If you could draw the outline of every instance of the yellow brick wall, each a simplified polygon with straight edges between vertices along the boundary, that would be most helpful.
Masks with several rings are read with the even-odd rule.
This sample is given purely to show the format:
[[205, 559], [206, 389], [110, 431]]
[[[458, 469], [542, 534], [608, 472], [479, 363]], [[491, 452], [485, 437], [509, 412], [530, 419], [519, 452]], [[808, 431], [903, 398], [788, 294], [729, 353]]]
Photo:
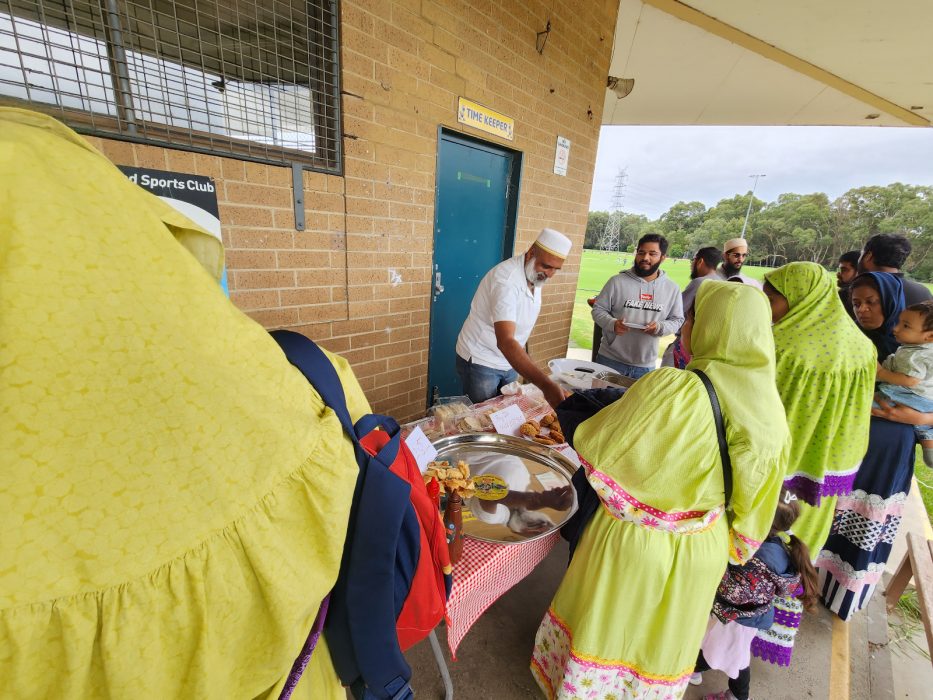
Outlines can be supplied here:
[[[555, 227], [571, 237], [575, 248], [564, 268], [544, 289], [542, 313], [528, 347], [538, 362], [565, 355], [594, 166], [604, 93], [618, 3], [611, 0], [494, 2], [487, 0], [342, 0], [342, 59], [345, 177], [304, 172], [306, 231], [294, 231], [290, 169], [101, 139], [91, 140], [118, 164], [210, 175], [216, 179], [232, 299], [242, 310], [267, 327], [293, 327], [346, 357], [352, 364], [374, 409], [408, 420], [425, 410], [428, 350], [437, 135], [441, 124], [523, 152], [523, 166], [515, 251], [525, 250], [543, 226]], [[461, 95], [515, 119], [515, 140], [507, 143], [456, 124], [456, 106]], [[572, 141], [568, 173], [564, 178], [552, 173], [557, 135]], [[543, 54], [535, 52], [535, 36], [550, 19], [551, 29]], [[401, 283], [391, 281], [389, 269], [401, 276]]]

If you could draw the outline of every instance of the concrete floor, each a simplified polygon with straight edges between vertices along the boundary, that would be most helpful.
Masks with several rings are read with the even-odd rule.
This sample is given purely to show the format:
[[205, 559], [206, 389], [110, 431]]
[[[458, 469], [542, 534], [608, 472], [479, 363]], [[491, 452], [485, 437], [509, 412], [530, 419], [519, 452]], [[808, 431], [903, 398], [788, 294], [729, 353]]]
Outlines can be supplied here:
[[[458, 662], [450, 659], [443, 630], [439, 634], [454, 684], [455, 698], [463, 699], [513, 700], [542, 697], [528, 667], [536, 630], [566, 568], [568, 546], [562, 541], [536, 570], [493, 605], [469, 632], [458, 650]], [[752, 697], [779, 700], [796, 700], [800, 698], [827, 698], [829, 694], [829, 670], [832, 627], [832, 616], [822, 608], [818, 614], [806, 616], [799, 634], [792, 667], [788, 671], [754, 659], [752, 670]], [[405, 654], [413, 669], [413, 688], [419, 698], [444, 698], [444, 689], [427, 640]], [[688, 690], [685, 698], [689, 700], [726, 688], [726, 677], [717, 671], [705, 674], [704, 685]]]
[[[914, 647], [905, 644], [890, 648], [894, 696], [898, 700], [916, 700], [933, 697], [933, 668], [929, 659], [918, 653]], [[928, 539], [933, 539], [933, 532], [915, 480], [902, 514], [902, 526], [892, 547], [892, 551], [886, 567], [886, 573], [892, 576], [906, 553], [906, 533], [910, 531], [923, 535]], [[916, 646], [926, 649], [927, 641], [921, 625], [913, 636]], [[896, 616], [891, 622], [897, 623]]]

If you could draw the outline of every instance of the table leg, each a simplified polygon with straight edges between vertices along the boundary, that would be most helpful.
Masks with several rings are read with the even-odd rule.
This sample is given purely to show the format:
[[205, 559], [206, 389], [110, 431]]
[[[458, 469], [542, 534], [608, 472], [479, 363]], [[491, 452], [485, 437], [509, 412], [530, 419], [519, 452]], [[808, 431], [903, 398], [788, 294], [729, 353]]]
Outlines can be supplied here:
[[445, 700], [453, 700], [453, 685], [449, 670], [436, 634], [436, 630], [432, 630], [429, 635], [429, 640], [433, 654], [445, 687]]

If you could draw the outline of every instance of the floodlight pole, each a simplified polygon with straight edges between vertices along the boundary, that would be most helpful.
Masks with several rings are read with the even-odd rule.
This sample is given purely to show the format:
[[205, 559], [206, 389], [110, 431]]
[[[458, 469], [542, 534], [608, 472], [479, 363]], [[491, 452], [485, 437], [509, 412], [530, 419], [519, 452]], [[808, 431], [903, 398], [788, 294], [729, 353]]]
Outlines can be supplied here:
[[746, 214], [740, 238], [744, 239], [748, 222], [755, 191], [759, 178], [766, 177], [766, 174], [755, 174], [753, 175], [749, 175], [750, 178], [754, 178], [754, 181]]

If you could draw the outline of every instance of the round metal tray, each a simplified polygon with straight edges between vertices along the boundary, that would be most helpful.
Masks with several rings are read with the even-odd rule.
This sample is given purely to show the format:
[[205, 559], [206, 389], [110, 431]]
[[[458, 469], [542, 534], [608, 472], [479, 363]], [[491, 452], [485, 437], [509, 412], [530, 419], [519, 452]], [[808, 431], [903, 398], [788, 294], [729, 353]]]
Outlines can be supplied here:
[[[561, 527], [576, 511], [578, 505], [571, 480], [575, 465], [560, 453], [543, 445], [515, 437], [486, 433], [471, 433], [445, 437], [433, 443], [438, 452], [437, 460], [448, 460], [452, 464], [464, 459], [470, 466], [472, 476], [495, 475], [508, 484], [510, 497], [506, 496], [506, 503], [473, 497], [465, 500], [463, 508], [463, 532], [465, 536], [484, 541], [508, 544], [521, 543], [545, 537]], [[523, 505], [538, 506], [529, 509]]]

